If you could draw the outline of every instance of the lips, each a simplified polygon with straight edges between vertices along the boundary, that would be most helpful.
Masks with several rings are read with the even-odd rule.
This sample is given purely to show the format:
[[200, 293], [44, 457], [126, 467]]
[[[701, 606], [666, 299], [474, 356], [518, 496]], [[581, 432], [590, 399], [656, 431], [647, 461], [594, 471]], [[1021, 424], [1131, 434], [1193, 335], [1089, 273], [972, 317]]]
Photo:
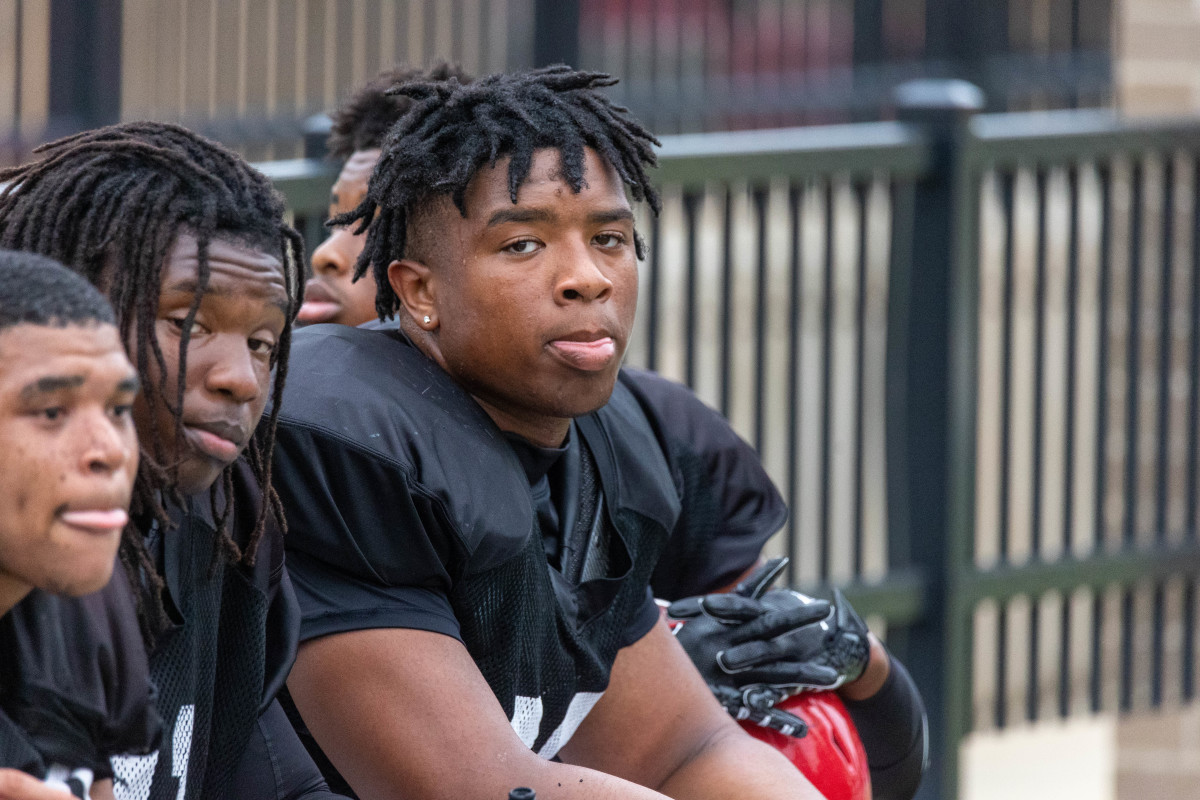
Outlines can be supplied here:
[[226, 463], [231, 463], [237, 458], [247, 441], [248, 436], [245, 428], [238, 424], [221, 421], [210, 421], [206, 422], [184, 422], [185, 438], [193, 448], [215, 460]]
[[128, 521], [128, 515], [125, 509], [119, 508], [99, 508], [66, 510], [59, 513], [59, 518], [66, 524], [98, 534], [106, 534], [123, 529]]
[[550, 349], [562, 360], [571, 366], [582, 371], [593, 372], [604, 370], [612, 364], [618, 354], [615, 340], [604, 332], [578, 332], [552, 340], [549, 344]]
[[313, 324], [328, 321], [336, 316], [342, 310], [342, 304], [319, 279], [313, 278], [307, 282], [305, 292], [305, 300], [300, 309], [297, 316], [297, 321], [306, 324]]

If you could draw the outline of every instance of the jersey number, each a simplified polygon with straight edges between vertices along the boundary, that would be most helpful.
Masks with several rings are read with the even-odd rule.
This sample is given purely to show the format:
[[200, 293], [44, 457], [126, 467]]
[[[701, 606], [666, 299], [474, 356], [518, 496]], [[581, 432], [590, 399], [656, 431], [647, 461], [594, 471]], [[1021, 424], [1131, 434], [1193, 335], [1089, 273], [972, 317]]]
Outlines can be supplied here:
[[[112, 758], [114, 793], [116, 800], [149, 800], [160, 751], [141, 756], [120, 756]], [[172, 748], [172, 764], [171, 775], [179, 781], [175, 800], [184, 800], [186, 794], [188, 765], [191, 751], [195, 706], [191, 704], [180, 707], [171, 736]]]

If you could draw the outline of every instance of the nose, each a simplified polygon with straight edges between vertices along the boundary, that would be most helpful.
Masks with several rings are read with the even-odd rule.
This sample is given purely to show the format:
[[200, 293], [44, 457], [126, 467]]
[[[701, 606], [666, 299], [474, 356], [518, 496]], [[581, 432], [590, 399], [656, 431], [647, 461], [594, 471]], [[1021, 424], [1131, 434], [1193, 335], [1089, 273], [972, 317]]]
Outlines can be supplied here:
[[137, 454], [137, 442], [131, 421], [126, 418], [115, 420], [105, 411], [98, 411], [94, 414], [88, 415], [88, 429], [83, 438], [85, 445], [82, 456], [82, 464], [85, 471], [96, 474], [107, 475], [118, 472], [135, 461]]
[[221, 395], [237, 403], [250, 403], [257, 399], [264, 390], [269, 379], [269, 367], [265, 361], [250, 350], [248, 342], [238, 335], [228, 334], [218, 337], [212, 350], [207, 354], [211, 359], [205, 372], [205, 388], [210, 392]]
[[337, 275], [349, 273], [353, 269], [356, 259], [346, 244], [354, 238], [347, 228], [342, 227], [333, 229], [329, 237], [324, 240], [314, 251], [312, 257], [313, 274], [324, 274]]
[[565, 262], [560, 271], [556, 293], [556, 299], [561, 303], [606, 301], [613, 293], [613, 283], [599, 260], [599, 256], [588, 246], [575, 247], [566, 255]]

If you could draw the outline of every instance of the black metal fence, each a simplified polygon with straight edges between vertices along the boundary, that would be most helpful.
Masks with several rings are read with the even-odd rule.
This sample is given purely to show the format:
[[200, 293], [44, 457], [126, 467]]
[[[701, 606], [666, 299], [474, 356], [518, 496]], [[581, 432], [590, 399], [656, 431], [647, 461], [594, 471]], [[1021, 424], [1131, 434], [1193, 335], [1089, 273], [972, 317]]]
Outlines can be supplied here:
[[[812, 589], [837, 582], [873, 620], [921, 685], [931, 714], [933, 766], [921, 797], [955, 797], [959, 745], [966, 733], [1042, 718], [1183, 704], [1195, 697], [1200, 421], [1200, 121], [1132, 124], [1096, 111], [979, 115], [979, 90], [957, 82], [904, 86], [899, 122], [667, 137], [660, 158], [665, 211], [657, 220], [641, 217], [652, 251], [643, 271], [639, 331], [629, 359], [689, 383], [754, 443], [793, 508], [789, 527], [771, 545], [794, 556], [792, 583]], [[331, 176], [329, 166], [303, 161], [265, 164], [298, 211], [318, 220]]]

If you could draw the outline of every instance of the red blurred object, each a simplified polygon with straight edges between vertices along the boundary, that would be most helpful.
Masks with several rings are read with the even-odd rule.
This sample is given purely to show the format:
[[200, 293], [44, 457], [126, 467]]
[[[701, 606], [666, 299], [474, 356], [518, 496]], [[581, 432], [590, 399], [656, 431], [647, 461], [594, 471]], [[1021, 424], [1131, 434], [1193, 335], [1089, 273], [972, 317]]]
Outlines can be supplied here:
[[787, 757], [814, 785], [829, 800], [871, 800], [871, 786], [866, 754], [853, 722], [839, 697], [834, 692], [804, 692], [778, 703], [776, 707], [789, 712], [806, 721], [809, 727], [807, 735], [797, 738], [744, 720], [740, 723], [751, 735], [773, 746]]

